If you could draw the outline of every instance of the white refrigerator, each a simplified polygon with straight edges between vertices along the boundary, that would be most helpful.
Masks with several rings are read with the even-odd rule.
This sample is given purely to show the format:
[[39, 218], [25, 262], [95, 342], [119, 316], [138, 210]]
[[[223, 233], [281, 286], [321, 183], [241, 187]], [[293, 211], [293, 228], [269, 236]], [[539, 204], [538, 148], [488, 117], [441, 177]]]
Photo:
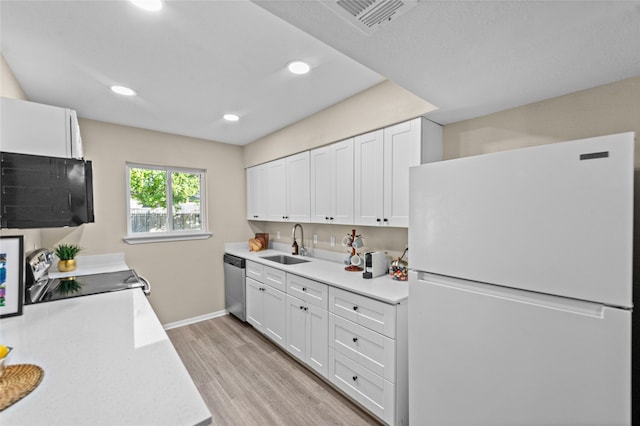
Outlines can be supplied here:
[[625, 133], [431, 163], [410, 169], [409, 277], [409, 418], [412, 425], [629, 425], [631, 421], [631, 359], [634, 133]]

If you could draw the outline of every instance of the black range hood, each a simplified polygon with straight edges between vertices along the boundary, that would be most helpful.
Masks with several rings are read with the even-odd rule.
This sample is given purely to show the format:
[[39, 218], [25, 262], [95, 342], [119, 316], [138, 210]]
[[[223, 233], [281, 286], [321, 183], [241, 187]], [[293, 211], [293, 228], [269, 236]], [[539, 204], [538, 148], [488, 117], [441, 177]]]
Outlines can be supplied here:
[[84, 160], [0, 152], [0, 228], [44, 228], [74, 226], [94, 221], [92, 178], [92, 162]]

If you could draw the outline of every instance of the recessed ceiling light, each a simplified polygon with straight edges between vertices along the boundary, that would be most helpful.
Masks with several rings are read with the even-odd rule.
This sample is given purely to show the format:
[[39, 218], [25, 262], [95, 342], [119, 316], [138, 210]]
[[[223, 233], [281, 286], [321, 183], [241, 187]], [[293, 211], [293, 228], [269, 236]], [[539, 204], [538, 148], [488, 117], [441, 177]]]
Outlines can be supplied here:
[[116, 93], [121, 95], [128, 96], [132, 96], [137, 95], [135, 91], [127, 87], [115, 85], [111, 86], [111, 90]]
[[162, 1], [160, 0], [130, 0], [133, 4], [142, 9], [149, 11], [159, 11], [162, 7]]
[[292, 61], [288, 66], [289, 71], [294, 74], [300, 75], [308, 73], [310, 70], [310, 66], [306, 62], [298, 61]]
[[239, 116], [234, 114], [226, 114], [222, 117], [227, 121], [229, 121], [234, 122], [239, 120]]

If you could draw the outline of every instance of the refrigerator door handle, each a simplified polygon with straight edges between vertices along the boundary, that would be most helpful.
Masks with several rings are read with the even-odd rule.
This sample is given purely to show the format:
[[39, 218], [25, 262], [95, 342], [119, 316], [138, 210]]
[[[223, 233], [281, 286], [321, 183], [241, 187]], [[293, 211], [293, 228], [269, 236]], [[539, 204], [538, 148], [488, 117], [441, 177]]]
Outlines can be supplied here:
[[550, 309], [558, 310], [580, 315], [603, 319], [606, 305], [592, 302], [517, 289], [471, 281], [436, 275], [423, 272], [417, 272], [417, 283], [423, 282], [435, 285], [443, 286], [458, 290], [482, 294], [488, 296]]

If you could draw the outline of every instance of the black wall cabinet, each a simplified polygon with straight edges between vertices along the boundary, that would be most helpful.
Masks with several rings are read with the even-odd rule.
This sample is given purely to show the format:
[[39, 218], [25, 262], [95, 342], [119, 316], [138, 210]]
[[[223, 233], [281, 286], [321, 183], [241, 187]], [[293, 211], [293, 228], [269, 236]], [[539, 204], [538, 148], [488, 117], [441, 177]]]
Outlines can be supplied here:
[[0, 228], [39, 228], [73, 226], [94, 221], [92, 178], [92, 165], [90, 161], [72, 159], [0, 152], [0, 164], [1, 168], [0, 179]]

